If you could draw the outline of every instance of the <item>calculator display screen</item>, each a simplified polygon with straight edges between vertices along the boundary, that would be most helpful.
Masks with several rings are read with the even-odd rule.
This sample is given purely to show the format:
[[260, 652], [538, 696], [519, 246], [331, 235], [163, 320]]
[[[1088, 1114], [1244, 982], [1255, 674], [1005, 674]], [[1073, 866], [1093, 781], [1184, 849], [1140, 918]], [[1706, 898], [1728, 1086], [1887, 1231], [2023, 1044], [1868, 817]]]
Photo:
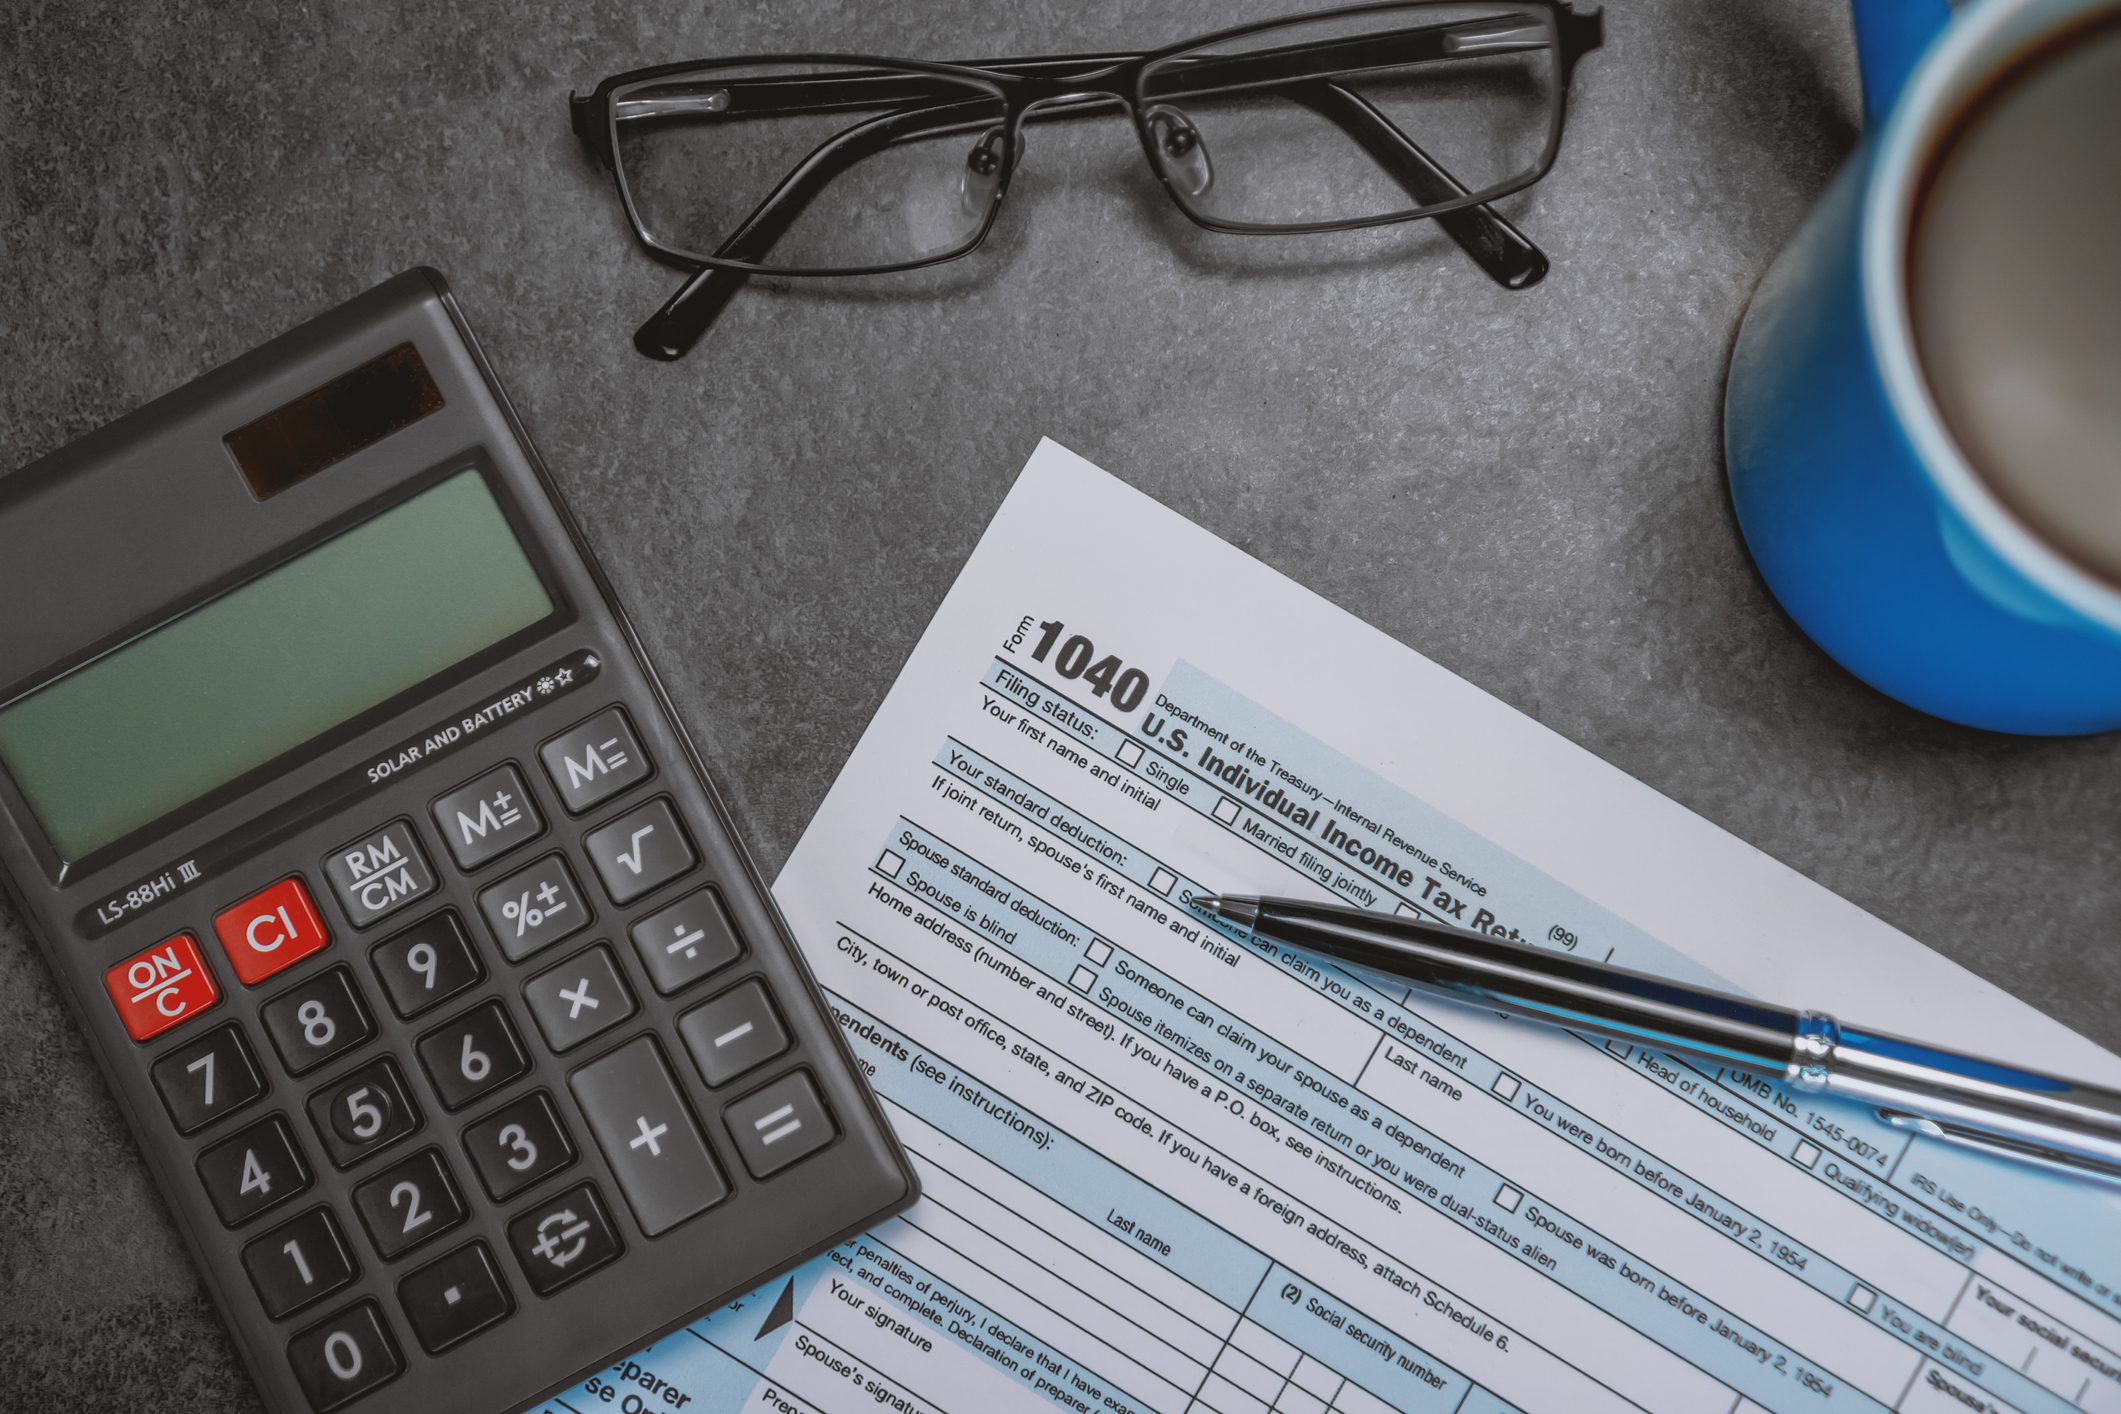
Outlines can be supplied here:
[[60, 856], [77, 860], [550, 615], [555, 606], [481, 474], [466, 470], [0, 709], [0, 758]]

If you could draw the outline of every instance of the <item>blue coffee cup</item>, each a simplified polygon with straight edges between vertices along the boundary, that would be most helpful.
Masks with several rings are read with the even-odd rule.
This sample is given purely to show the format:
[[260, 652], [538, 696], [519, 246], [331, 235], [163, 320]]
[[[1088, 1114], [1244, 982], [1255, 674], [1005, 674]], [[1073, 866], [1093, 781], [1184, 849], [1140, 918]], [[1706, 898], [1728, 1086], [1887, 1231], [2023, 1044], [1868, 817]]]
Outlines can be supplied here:
[[1848, 670], [1899, 701], [1955, 722], [2006, 732], [2061, 735], [2121, 728], [2121, 591], [2066, 559], [1995, 498], [1950, 434], [1919, 368], [1910, 322], [1907, 255], [1917, 198], [1930, 161], [1973, 101], [2043, 41], [2115, 8], [2115, 0], [1977, 0], [1955, 16], [1942, 0], [1853, 0], [1868, 129], [1862, 143], [1757, 288], [1735, 343], [1725, 401], [1725, 456], [1738, 522], [1768, 586], [1802, 629]]

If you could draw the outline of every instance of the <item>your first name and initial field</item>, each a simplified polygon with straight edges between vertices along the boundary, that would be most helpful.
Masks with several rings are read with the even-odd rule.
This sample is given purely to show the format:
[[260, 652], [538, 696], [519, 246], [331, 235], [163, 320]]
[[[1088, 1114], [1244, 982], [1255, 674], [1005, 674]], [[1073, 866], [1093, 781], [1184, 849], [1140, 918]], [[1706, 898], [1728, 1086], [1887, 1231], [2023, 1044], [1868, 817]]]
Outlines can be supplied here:
[[[643, 1035], [574, 1069], [567, 1084], [643, 1234], [651, 1239], [730, 1197], [732, 1189], [656, 1037]], [[268, 1094], [268, 1068], [236, 1019], [151, 1057], [149, 1073], [178, 1133], [199, 1134]], [[474, 1239], [406, 1274], [396, 1285], [403, 1316], [422, 1348], [436, 1356], [512, 1315], [517, 1299], [488, 1245]], [[317, 970], [259, 1005], [258, 1022], [287, 1076], [306, 1076], [382, 1034], [350, 966]], [[197, 1176], [217, 1217], [235, 1229], [314, 1186], [314, 1171], [288, 1119], [276, 1112], [208, 1145], [196, 1155]], [[625, 1244], [594, 1183], [584, 1181], [539, 1201], [506, 1223], [507, 1242], [530, 1289], [543, 1298], [621, 1257]], [[350, 1203], [377, 1256], [388, 1264], [467, 1221], [471, 1207], [440, 1148], [426, 1147], [357, 1183]], [[300, 1101], [330, 1162], [347, 1169], [423, 1128], [421, 1109], [395, 1056], [379, 1053]], [[346, 1229], [325, 1204], [248, 1241], [241, 1254], [261, 1307], [278, 1321], [354, 1284], [360, 1267]], [[403, 1374], [405, 1361], [381, 1304], [365, 1298], [293, 1335], [286, 1358], [316, 1411], [334, 1410]], [[606, 898], [620, 909], [680, 881], [701, 859], [671, 797], [659, 794], [586, 831], [579, 850]], [[212, 916], [212, 931], [240, 987], [254, 988], [330, 947], [332, 933], [302, 876], [289, 875]], [[412, 1039], [410, 1049], [444, 1110], [460, 1111], [531, 1074], [530, 1053], [496, 997]], [[380, 940], [368, 952], [375, 978], [396, 1016], [408, 1021], [472, 990], [491, 973], [455, 911], [442, 909]], [[214, 1009], [223, 998], [196, 934], [182, 931], [108, 969], [104, 984], [129, 1037], [149, 1043]], [[574, 1164], [579, 1153], [550, 1094], [533, 1089], [465, 1126], [460, 1140], [489, 1199], [503, 1203]], [[477, 908], [503, 958], [517, 964], [589, 927], [591, 909], [565, 849], [555, 849], [477, 892]], [[637, 962], [658, 994], [675, 995], [739, 960], [745, 947], [710, 883], [653, 906], [626, 929]], [[597, 942], [524, 982], [521, 996], [549, 1052], [563, 1056], [635, 1016], [640, 1008], [609, 943]], [[399, 818], [332, 852], [322, 863], [331, 894], [354, 928], [366, 928], [438, 891], [440, 880], [412, 822]], [[762, 979], [749, 977], [680, 1015], [675, 1028], [704, 1083], [716, 1089], [750, 1075], [792, 1048], [792, 1037]], [[547, 826], [522, 769], [502, 761], [438, 797], [429, 812], [455, 865], [472, 872], [544, 836]], [[744, 1169], [763, 1180], [829, 1144], [838, 1130], [811, 1075], [799, 1067], [721, 1106]], [[648, 781], [654, 772], [622, 708], [610, 705], [539, 749], [546, 781], [569, 815], [587, 812]]]

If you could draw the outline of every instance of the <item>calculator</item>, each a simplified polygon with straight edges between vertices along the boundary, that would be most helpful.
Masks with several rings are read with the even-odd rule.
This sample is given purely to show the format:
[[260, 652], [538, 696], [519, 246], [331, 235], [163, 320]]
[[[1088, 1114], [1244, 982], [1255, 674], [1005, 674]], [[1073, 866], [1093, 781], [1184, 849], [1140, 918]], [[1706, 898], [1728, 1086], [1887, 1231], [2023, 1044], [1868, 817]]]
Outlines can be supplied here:
[[0, 481], [0, 861], [267, 1407], [275, 1411], [519, 1411], [911, 1203], [918, 1184], [610, 590], [439, 275], [415, 269]]

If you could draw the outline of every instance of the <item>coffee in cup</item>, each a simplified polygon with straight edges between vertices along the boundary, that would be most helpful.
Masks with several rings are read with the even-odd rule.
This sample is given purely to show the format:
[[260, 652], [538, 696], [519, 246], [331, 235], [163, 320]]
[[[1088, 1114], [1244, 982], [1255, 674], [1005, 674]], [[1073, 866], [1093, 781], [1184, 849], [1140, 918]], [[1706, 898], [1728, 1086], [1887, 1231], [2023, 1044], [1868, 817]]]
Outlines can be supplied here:
[[1970, 101], [1933, 149], [1915, 209], [1908, 255], [1908, 291], [1916, 360], [1944, 423], [1978, 478], [2034, 533], [2083, 570], [2121, 587], [2121, 7], [2034, 46]]

